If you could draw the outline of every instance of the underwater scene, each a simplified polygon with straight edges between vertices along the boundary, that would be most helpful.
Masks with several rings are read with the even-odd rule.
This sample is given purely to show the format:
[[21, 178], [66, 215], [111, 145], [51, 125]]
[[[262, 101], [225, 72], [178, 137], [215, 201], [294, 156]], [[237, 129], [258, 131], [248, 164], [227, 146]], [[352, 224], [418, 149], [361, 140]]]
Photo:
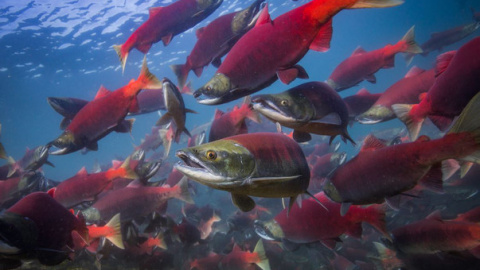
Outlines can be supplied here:
[[480, 29], [480, 2], [476, 0], [273, 0], [69, 0], [1, 0], [0, 5], [0, 269], [228, 269], [351, 269], [480, 269]]

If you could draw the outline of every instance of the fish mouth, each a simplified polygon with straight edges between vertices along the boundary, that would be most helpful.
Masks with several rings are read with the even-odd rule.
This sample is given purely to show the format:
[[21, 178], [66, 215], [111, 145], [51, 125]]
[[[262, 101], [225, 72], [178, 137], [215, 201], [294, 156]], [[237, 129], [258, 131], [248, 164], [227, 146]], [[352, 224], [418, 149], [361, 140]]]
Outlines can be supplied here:
[[159, 162], [149, 162], [143, 163], [135, 168], [135, 171], [140, 177], [141, 178], [146, 180], [151, 178], [157, 173], [160, 168], [162, 164], [162, 161], [157, 161]]
[[261, 97], [256, 97], [252, 99], [253, 107], [253, 109], [259, 112], [268, 118], [269, 118], [281, 123], [296, 123], [299, 121], [298, 120], [286, 114], [273, 102], [267, 99], [265, 99]]
[[362, 124], [373, 124], [380, 123], [383, 119], [372, 116], [364, 115], [360, 115], [355, 118], [356, 121]]
[[203, 94], [202, 91], [203, 88], [197, 90], [193, 93], [193, 97], [197, 100], [198, 103], [206, 105], [214, 105], [221, 104], [223, 100], [223, 97], [210, 97]]
[[200, 183], [214, 188], [221, 187], [229, 186], [233, 184], [229, 178], [220, 175], [216, 173], [206, 165], [194, 155], [188, 152], [181, 150], [176, 151], [176, 156], [180, 158], [184, 163], [179, 162], [173, 167], [189, 178], [196, 181]]
[[342, 153], [336, 153], [332, 155], [333, 160], [332, 161], [337, 165], [335, 166], [339, 166], [345, 163], [347, 156], [348, 155], [344, 152], [340, 152]]
[[261, 9], [265, 6], [263, 5], [262, 5], [265, 0], [256, 0], [249, 8], [250, 13], [251, 11], [252, 17], [247, 27], [253, 27], [254, 25], [257, 21], [261, 14]]
[[281, 230], [280, 226], [275, 221], [265, 222], [264, 222], [260, 220], [255, 220], [254, 223], [254, 229], [257, 235], [266, 240], [280, 240], [281, 238], [282, 237], [277, 237], [273, 234], [275, 234], [272, 230], [272, 229], [278, 231], [276, 232], [283, 236], [283, 232]]
[[375, 105], [366, 112], [356, 117], [355, 120], [363, 124], [375, 124], [377, 123], [386, 121], [394, 118], [394, 114], [393, 114], [392, 110], [385, 106], [381, 105]]

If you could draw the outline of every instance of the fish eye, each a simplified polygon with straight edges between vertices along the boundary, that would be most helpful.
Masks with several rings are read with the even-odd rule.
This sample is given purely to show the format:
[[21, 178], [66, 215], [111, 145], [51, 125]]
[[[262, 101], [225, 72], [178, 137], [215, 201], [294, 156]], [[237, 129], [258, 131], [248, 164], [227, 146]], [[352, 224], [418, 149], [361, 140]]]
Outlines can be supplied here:
[[209, 160], [215, 160], [217, 157], [217, 153], [215, 151], [209, 150], [208, 152], [207, 150], [206, 157]]
[[212, 87], [210, 85], [206, 87], [207, 92], [208, 91], [211, 91], [212, 89]]
[[287, 106], [288, 105], [288, 101], [286, 100], [281, 100], [280, 103], [282, 106]]

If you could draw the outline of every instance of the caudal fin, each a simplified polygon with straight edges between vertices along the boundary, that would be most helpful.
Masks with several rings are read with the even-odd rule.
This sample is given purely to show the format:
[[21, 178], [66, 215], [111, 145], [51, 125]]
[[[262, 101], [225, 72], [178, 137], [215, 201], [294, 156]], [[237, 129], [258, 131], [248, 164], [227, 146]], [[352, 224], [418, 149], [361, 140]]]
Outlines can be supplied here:
[[467, 157], [460, 158], [464, 161], [475, 162], [480, 162], [480, 121], [479, 117], [480, 113], [480, 93], [477, 93], [470, 101], [464, 109], [448, 133], [468, 133], [473, 137], [475, 144], [475, 151]]
[[415, 38], [415, 31], [414, 33], [415, 26], [412, 26], [399, 42], [401, 42], [405, 44], [401, 49], [400, 51], [405, 53], [418, 54], [423, 52], [422, 48], [416, 43]]
[[244, 112], [245, 117], [255, 122], [256, 123], [261, 123], [261, 121], [259, 113], [257, 111], [253, 110], [251, 103], [251, 98], [250, 96], [246, 96], [244, 100], [242, 106], [238, 109], [242, 112]]
[[128, 56], [128, 52], [126, 53], [122, 53], [122, 45], [114, 45], [113, 47], [117, 54], [120, 60], [122, 68], [122, 73], [124, 72], [126, 61]]
[[375, 204], [371, 206], [370, 206], [363, 210], [367, 211], [366, 212], [364, 216], [364, 220], [363, 221], [368, 223], [384, 235], [384, 236], [389, 237], [389, 235], [387, 231], [385, 217], [386, 219], [385, 207], [386, 209], [385, 205], [381, 205]]
[[132, 167], [133, 167], [131, 164], [131, 157], [128, 157], [123, 163], [120, 168], [121, 172], [123, 178], [132, 179], [138, 179], [139, 177]]
[[359, 0], [350, 7], [347, 8], [351, 9], [370, 8], [381, 8], [392, 7], [400, 5], [404, 3], [404, 1], [402, 0]]
[[157, 79], [155, 75], [150, 72], [147, 66], [146, 57], [144, 57], [140, 74], [137, 80], [140, 84], [140, 88], [143, 89], [158, 89], [162, 88], [162, 83]]
[[254, 252], [255, 253], [258, 255], [258, 261], [254, 263], [258, 266], [263, 270], [270, 270], [269, 260], [267, 259], [262, 240], [260, 239], [257, 243], [255, 247]]
[[178, 81], [179, 87], [181, 89], [185, 86], [186, 82], [190, 69], [190, 68], [187, 63], [186, 64], [174, 65], [170, 65], [170, 67], [176, 76]]
[[[161, 129], [157, 132], [159, 132], [159, 135], [162, 140], [162, 142], [164, 149], [164, 153], [163, 157], [165, 160], [168, 156], [171, 148], [172, 140], [173, 139], [172, 136], [168, 136], [169, 132], [165, 129]], [[171, 127], [168, 128], [171, 129]], [[172, 133], [171, 131], [170, 133]]]
[[187, 177], [184, 176], [176, 186], [178, 187], [179, 191], [177, 195], [175, 197], [190, 204], [193, 204], [194, 202], [189, 191], [188, 186], [188, 182]]
[[105, 237], [116, 246], [121, 249], [125, 249], [123, 242], [123, 240], [121, 230], [121, 223], [120, 212], [113, 217], [111, 219], [105, 226], [111, 229], [112, 233], [106, 236]]
[[420, 117], [414, 115], [415, 110], [414, 109], [418, 104], [413, 105], [407, 104], [392, 104], [392, 109], [396, 115], [398, 119], [400, 119], [406, 126], [408, 130], [410, 135], [410, 139], [413, 141], [417, 139], [419, 133], [425, 118], [424, 116]]

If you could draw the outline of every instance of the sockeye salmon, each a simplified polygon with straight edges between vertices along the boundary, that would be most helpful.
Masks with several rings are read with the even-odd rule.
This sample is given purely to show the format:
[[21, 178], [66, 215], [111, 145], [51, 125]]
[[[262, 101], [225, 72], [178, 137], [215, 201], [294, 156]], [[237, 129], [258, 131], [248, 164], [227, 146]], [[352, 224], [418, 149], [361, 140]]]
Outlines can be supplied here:
[[308, 78], [306, 71], [297, 64], [310, 49], [321, 52], [329, 50], [332, 33], [332, 17], [343, 9], [386, 7], [401, 5], [404, 1], [390, 0], [379, 1], [375, 0], [314, 0], [281, 15], [272, 22], [268, 15], [258, 19], [255, 27], [246, 33], [232, 48], [216, 72], [213, 78], [202, 87], [194, 92], [194, 96], [200, 103], [209, 105], [225, 103], [256, 92], [270, 85], [278, 79], [287, 84], [297, 78]]
[[302, 150], [296, 142], [283, 134], [271, 133], [256, 133], [254, 134], [243, 134], [230, 137], [193, 147], [182, 149], [175, 153], [184, 163], [176, 163], [175, 168], [190, 179], [213, 188], [227, 191], [231, 193], [233, 203], [243, 211], [251, 211], [255, 206], [255, 202], [249, 196], [276, 198], [290, 197], [291, 206], [299, 194], [306, 193], [309, 183], [310, 173], [308, 165]]

